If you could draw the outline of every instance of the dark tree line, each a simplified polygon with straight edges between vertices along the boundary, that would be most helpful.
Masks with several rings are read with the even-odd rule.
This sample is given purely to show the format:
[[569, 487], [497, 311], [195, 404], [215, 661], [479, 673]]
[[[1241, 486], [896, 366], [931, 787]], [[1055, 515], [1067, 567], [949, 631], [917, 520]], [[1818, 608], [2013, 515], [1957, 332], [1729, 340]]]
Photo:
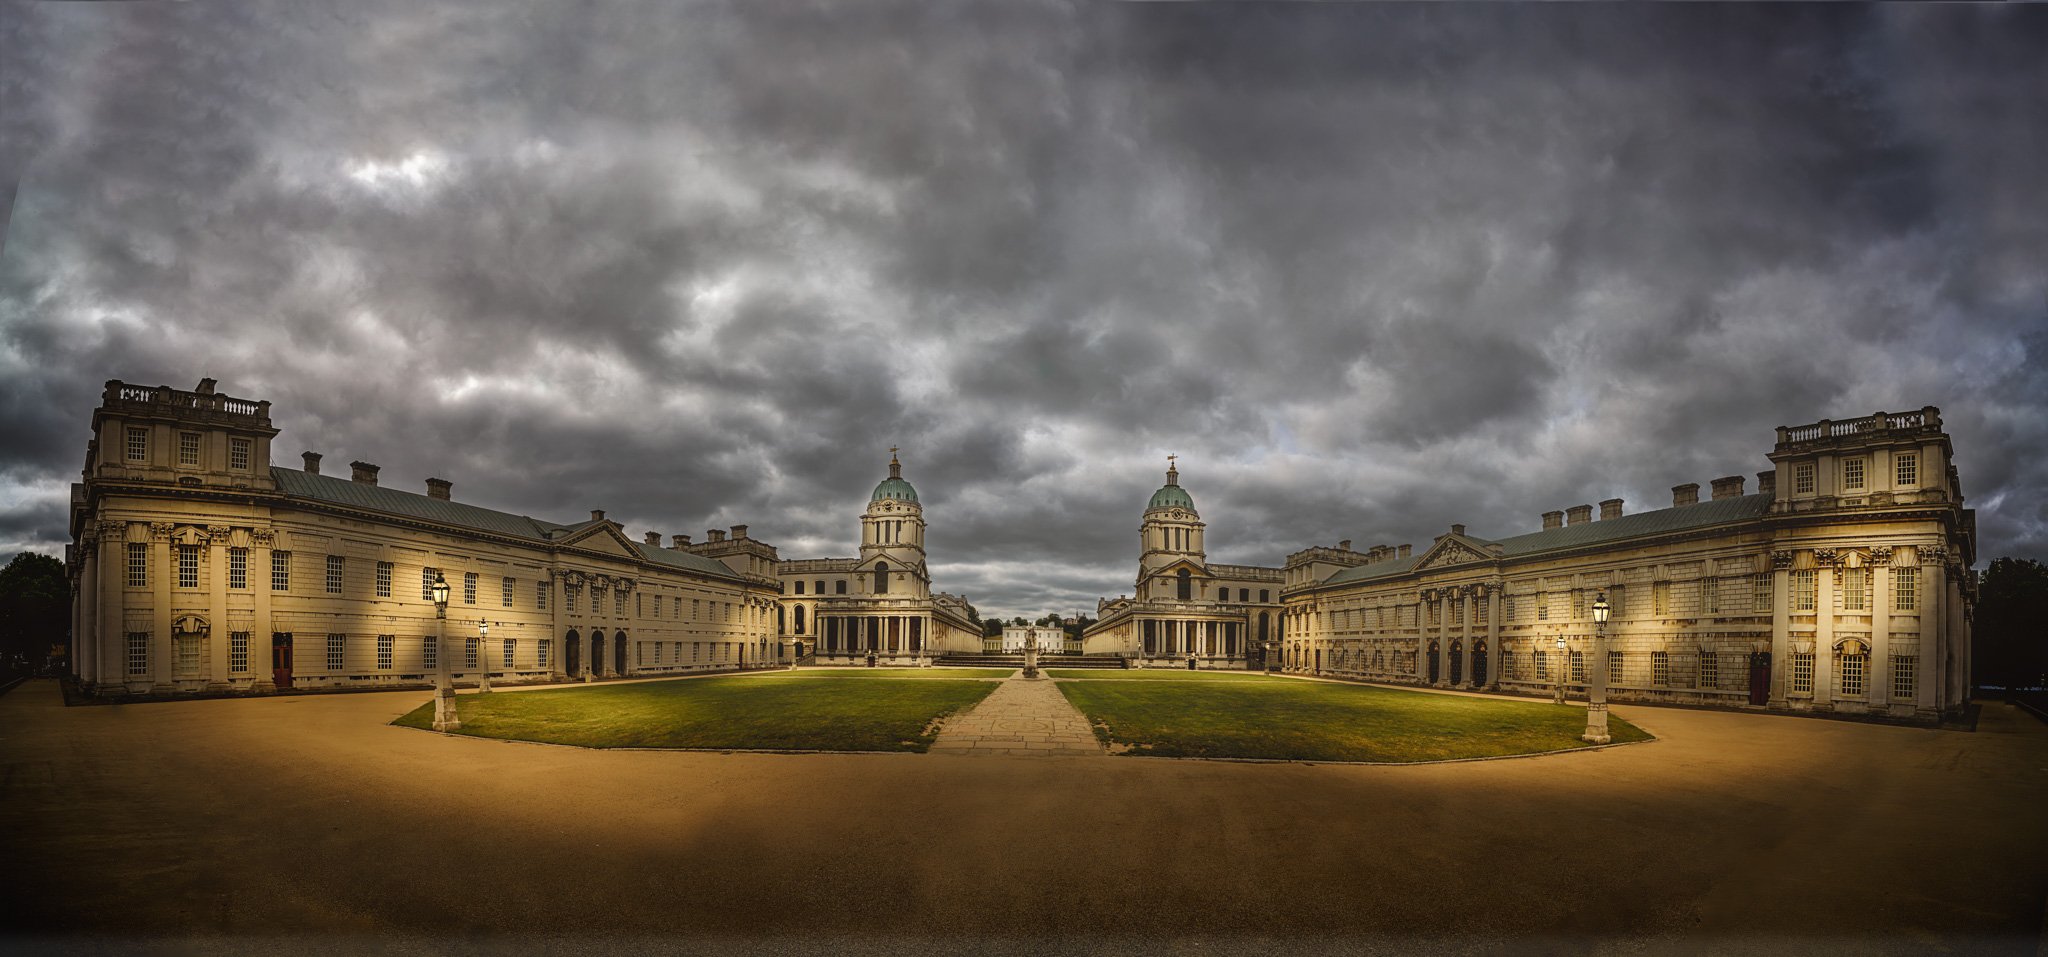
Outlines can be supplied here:
[[2036, 560], [2004, 558], [1994, 561], [1981, 579], [1972, 632], [1974, 677], [1976, 684], [2022, 689], [2041, 689], [2048, 686], [2048, 567]]
[[68, 582], [63, 563], [56, 558], [23, 551], [16, 555], [0, 572], [0, 657], [8, 671], [23, 666], [38, 667], [45, 663], [53, 646], [68, 642], [70, 600]]

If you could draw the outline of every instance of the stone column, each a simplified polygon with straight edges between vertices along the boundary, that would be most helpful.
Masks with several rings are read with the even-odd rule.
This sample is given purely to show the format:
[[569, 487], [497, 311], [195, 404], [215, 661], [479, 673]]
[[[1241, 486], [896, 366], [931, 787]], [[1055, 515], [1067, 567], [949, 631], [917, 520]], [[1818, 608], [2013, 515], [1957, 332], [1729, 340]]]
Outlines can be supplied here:
[[[546, 577], [543, 583], [548, 597], [549, 616], [547, 626], [551, 640], [556, 640], [558, 644], [550, 658], [550, 680], [559, 680], [575, 676], [567, 675], [564, 663], [566, 648], [559, 645], [566, 639], [567, 610], [564, 606], [562, 575], [545, 571]], [[682, 619], [682, 613], [678, 609], [677, 618]], [[583, 657], [579, 648], [579, 660]], [[687, 627], [682, 631], [687, 635]], [[583, 640], [580, 634], [578, 640]]]
[[1832, 706], [1836, 681], [1837, 666], [1834, 639], [1837, 609], [1836, 604], [1837, 593], [1836, 580], [1842, 569], [1832, 550], [1825, 550], [1815, 556], [1825, 562], [1819, 566], [1816, 574], [1814, 680], [1813, 702], [1816, 708]]
[[1466, 659], [1463, 663], [1463, 687], [1474, 687], [1479, 684], [1474, 680], [1472, 664], [1478, 659], [1473, 646], [1473, 604], [1471, 590], [1467, 587], [1460, 590], [1459, 600], [1461, 604], [1461, 636], [1463, 651]]
[[271, 663], [273, 623], [271, 573], [274, 532], [268, 529], [258, 529], [252, 532], [251, 567], [254, 611], [251, 636], [250, 665], [253, 680], [249, 690], [259, 693], [270, 693], [276, 691]]
[[[1892, 594], [1890, 567], [1891, 548], [1874, 548], [1869, 566], [1870, 586], [1867, 590], [1870, 603], [1870, 652], [1865, 671], [1866, 694], [1871, 712], [1882, 713], [1889, 709], [1890, 683], [1892, 675], [1890, 651], [1890, 625]], [[1885, 471], [1878, 474], [1889, 477], [1892, 473]]]
[[175, 645], [172, 636], [171, 584], [175, 575], [170, 538], [175, 526], [168, 522], [151, 523], [149, 584], [152, 606], [151, 654], [152, 692], [168, 692], [174, 689], [172, 674]]
[[87, 539], [81, 558], [78, 593], [74, 600], [76, 624], [73, 631], [72, 650], [75, 657], [74, 669], [83, 685], [89, 688], [101, 681], [103, 664], [98, 633], [99, 589], [100, 585], [99, 566], [105, 544], [94, 529], [93, 537]]
[[127, 524], [118, 522], [102, 522], [99, 585], [96, 642], [98, 646], [97, 656], [101, 664], [101, 687], [111, 686], [125, 691], [128, 680], [125, 640], [126, 620], [125, 614], [127, 582], [126, 574]]
[[1435, 601], [1438, 619], [1437, 628], [1437, 664], [1438, 680], [1434, 683], [1440, 687], [1448, 687], [1450, 683], [1449, 657], [1450, 653], [1450, 608], [1451, 596], [1445, 591], [1439, 591]]
[[223, 526], [209, 527], [209, 539], [206, 545], [209, 601], [209, 629], [206, 639], [206, 688], [210, 691], [225, 691], [228, 686], [228, 649], [230, 634], [227, 616], [228, 581], [227, 572], [231, 530]]
[[1789, 686], [1790, 656], [1790, 609], [1789, 574], [1793, 553], [1789, 551], [1772, 552], [1773, 572], [1773, 631], [1771, 639], [1771, 662], [1769, 708], [1782, 709], [1787, 708], [1787, 690]]
[[1500, 583], [1493, 582], [1487, 584], [1486, 595], [1488, 614], [1487, 638], [1489, 659], [1488, 680], [1488, 687], [1497, 689], [1500, 683], [1504, 661], [1504, 651], [1501, 647], [1500, 630]]

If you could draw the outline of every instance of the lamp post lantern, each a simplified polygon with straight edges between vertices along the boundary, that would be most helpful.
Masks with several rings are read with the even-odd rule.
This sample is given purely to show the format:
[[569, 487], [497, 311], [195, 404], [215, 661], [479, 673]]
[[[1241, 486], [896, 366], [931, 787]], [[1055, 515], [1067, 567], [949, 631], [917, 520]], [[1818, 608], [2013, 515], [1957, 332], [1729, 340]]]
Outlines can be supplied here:
[[492, 691], [490, 681], [491, 651], [488, 643], [489, 627], [488, 621], [479, 619], [479, 664], [480, 668], [479, 687], [479, 693], [488, 693]]
[[1591, 606], [1595, 623], [1594, 663], [1588, 694], [1587, 726], [1582, 738], [1590, 743], [1605, 744], [1611, 742], [1605, 696], [1607, 675], [1607, 655], [1605, 645], [1605, 630], [1611, 609], [1603, 591]]
[[435, 641], [437, 663], [434, 730], [446, 732], [459, 730], [461, 726], [456, 706], [455, 695], [445, 641], [447, 603], [450, 588], [438, 570], [429, 590], [436, 608], [437, 619]]
[[1568, 657], [1567, 640], [1563, 633], [1556, 636], [1556, 645], [1559, 658], [1556, 667], [1553, 702], [1560, 705], [1565, 704], [1565, 690], [1564, 685], [1569, 661]]

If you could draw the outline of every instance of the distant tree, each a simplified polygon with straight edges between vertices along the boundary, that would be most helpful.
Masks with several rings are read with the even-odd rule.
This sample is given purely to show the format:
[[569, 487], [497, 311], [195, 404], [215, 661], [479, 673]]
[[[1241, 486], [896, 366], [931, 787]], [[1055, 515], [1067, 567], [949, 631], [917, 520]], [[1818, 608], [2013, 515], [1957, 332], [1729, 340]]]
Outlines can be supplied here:
[[63, 563], [55, 558], [30, 552], [20, 552], [0, 572], [0, 653], [9, 665], [22, 660], [38, 665], [43, 662], [51, 645], [68, 641], [69, 615], [69, 586]]
[[1000, 636], [1005, 623], [999, 618], [982, 621], [981, 626], [981, 632], [984, 637], [995, 637]]
[[2037, 560], [2002, 558], [1993, 562], [1980, 582], [1978, 601], [1972, 626], [1974, 682], [2008, 688], [2037, 689], [2048, 687], [2048, 567]]
[[1027, 626], [1029, 623], [1023, 616], [1019, 615], [1014, 618], [1014, 625], [1019, 626]]

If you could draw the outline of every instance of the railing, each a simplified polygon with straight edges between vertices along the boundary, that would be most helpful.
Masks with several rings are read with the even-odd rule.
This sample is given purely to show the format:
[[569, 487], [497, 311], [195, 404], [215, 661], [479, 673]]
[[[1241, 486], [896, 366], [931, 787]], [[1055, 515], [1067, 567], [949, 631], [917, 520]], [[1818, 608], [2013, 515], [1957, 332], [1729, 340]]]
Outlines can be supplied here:
[[236, 398], [224, 395], [172, 389], [166, 386], [142, 387], [111, 380], [107, 384], [102, 403], [109, 407], [131, 407], [144, 406], [156, 408], [189, 409], [201, 412], [267, 419], [269, 403]]
[[1938, 407], [1929, 406], [1917, 411], [1897, 413], [1881, 413], [1845, 420], [1822, 420], [1813, 424], [1790, 427], [1782, 426], [1777, 429], [1779, 446], [1897, 431], [1938, 430], [1941, 424]]

